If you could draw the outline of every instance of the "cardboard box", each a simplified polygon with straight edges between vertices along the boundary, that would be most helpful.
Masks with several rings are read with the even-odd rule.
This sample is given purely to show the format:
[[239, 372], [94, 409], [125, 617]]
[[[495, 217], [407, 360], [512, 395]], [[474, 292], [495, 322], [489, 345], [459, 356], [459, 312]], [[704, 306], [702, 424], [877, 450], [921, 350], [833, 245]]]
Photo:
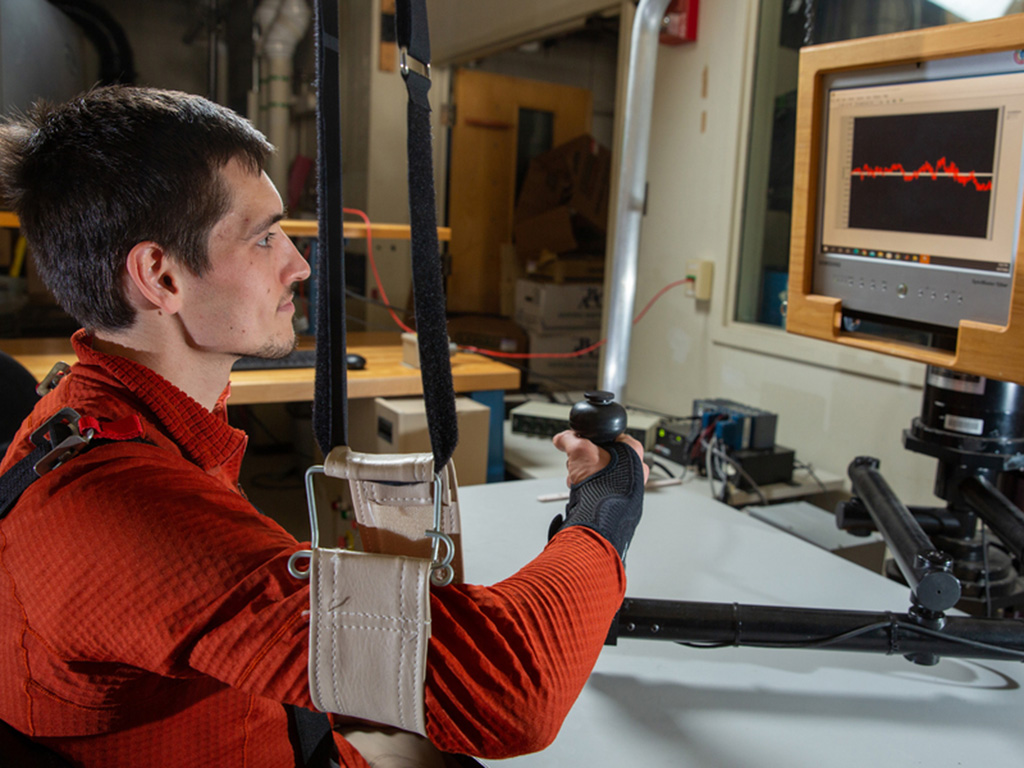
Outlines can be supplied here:
[[[378, 453], [414, 453], [431, 451], [424, 401], [421, 397], [406, 398], [376, 398], [374, 402], [376, 415], [376, 445]], [[466, 397], [456, 397], [456, 406], [459, 440], [453, 455], [459, 486], [465, 486], [486, 483], [487, 472], [490, 408]]]
[[[581, 390], [596, 389], [598, 374], [599, 348], [580, 356], [570, 357], [530, 358], [528, 380], [530, 384], [552, 391]], [[565, 353], [578, 351], [590, 347], [600, 339], [599, 329], [591, 328], [550, 332], [530, 331], [529, 340], [531, 353]]]
[[451, 318], [448, 322], [449, 337], [457, 344], [502, 352], [522, 353], [527, 351], [528, 341], [526, 332], [510, 318], [487, 315], [470, 314]]
[[598, 282], [554, 284], [525, 279], [521, 279], [517, 281], [515, 321], [529, 331], [541, 332], [562, 331], [568, 329], [585, 329], [589, 332], [600, 326], [603, 300], [603, 284]]
[[515, 215], [517, 224], [561, 205], [566, 205], [572, 214], [580, 216], [591, 226], [604, 233], [607, 226], [611, 154], [590, 135], [582, 135], [533, 159], [530, 164], [520, 192]]
[[604, 256], [591, 254], [556, 254], [550, 251], [544, 250], [539, 253], [536, 258], [527, 264], [527, 270], [530, 276], [559, 284], [572, 281], [583, 282], [603, 282], [605, 261]]
[[565, 206], [558, 206], [526, 219], [519, 220], [514, 226], [513, 232], [516, 250], [520, 257], [527, 260], [542, 250], [547, 250], [557, 254], [576, 250], [578, 243], [573, 230], [570, 209]]
[[516, 281], [525, 275], [525, 268], [523, 262], [519, 257], [513, 243], [502, 243], [499, 248], [499, 266], [500, 274], [499, 287], [500, 315], [510, 318], [514, 314]]

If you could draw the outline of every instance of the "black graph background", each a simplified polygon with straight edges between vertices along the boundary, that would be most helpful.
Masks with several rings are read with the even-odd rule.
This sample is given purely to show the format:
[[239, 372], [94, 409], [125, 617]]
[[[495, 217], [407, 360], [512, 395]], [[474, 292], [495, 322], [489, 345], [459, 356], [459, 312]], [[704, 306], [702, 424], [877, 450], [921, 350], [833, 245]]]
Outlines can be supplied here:
[[[999, 109], [854, 118], [853, 169], [866, 166], [887, 168], [899, 162], [907, 172], [917, 171], [926, 161], [934, 167], [939, 159], [945, 157], [948, 163], [955, 163], [961, 173], [973, 171], [991, 173], [993, 169]], [[917, 180], [908, 182], [897, 176], [850, 176], [849, 227], [985, 238], [988, 232], [989, 208], [994, 190], [977, 191], [973, 183], [962, 185], [950, 177], [933, 178], [923, 173]]]

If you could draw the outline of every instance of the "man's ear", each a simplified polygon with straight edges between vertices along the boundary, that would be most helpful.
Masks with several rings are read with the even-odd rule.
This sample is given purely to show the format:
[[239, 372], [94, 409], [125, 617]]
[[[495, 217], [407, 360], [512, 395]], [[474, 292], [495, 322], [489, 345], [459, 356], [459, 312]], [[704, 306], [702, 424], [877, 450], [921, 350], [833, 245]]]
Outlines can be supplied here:
[[162, 310], [168, 314], [176, 314], [180, 309], [182, 296], [180, 274], [180, 264], [168, 255], [160, 245], [151, 241], [145, 241], [135, 245], [128, 254], [126, 261], [127, 286], [132, 298], [140, 302], [140, 309], [146, 307]]

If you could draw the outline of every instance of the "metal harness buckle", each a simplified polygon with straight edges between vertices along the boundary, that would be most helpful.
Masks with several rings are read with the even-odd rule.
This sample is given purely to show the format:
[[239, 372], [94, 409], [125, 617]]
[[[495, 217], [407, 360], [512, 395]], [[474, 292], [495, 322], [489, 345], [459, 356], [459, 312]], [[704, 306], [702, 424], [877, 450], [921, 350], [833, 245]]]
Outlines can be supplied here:
[[409, 54], [407, 48], [403, 47], [399, 49], [399, 63], [400, 71], [403, 77], [408, 77], [410, 72], [421, 76], [431, 80], [430, 63], [425, 63], [415, 58]]
[[36, 474], [41, 477], [75, 456], [88, 445], [96, 431], [90, 428], [83, 436], [78, 427], [80, 415], [72, 408], [63, 408], [31, 434], [31, 442], [37, 446], [45, 448], [48, 444], [51, 449], [33, 467]]
[[50, 370], [36, 387], [36, 393], [41, 397], [47, 394], [54, 389], [67, 374], [71, 372], [71, 367], [66, 363], [62, 361], [57, 361]]

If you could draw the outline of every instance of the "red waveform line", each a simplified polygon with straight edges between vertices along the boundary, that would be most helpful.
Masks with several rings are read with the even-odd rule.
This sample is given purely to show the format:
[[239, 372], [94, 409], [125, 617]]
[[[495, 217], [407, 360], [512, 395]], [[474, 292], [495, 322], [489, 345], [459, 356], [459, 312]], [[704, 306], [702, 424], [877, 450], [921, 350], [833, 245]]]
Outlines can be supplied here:
[[927, 160], [917, 171], [907, 172], [903, 165], [898, 163], [884, 168], [879, 166], [872, 167], [866, 163], [863, 167], [853, 169], [852, 174], [863, 180], [866, 175], [873, 178], [879, 175], [887, 175], [899, 172], [905, 182], [916, 180], [923, 174], [929, 175], [935, 181], [940, 173], [946, 174], [955, 181], [965, 187], [972, 182], [977, 191], [987, 191], [992, 189], [992, 180], [984, 181], [979, 180], [973, 170], [963, 174], [954, 162], [948, 162], [944, 156], [933, 166]]

